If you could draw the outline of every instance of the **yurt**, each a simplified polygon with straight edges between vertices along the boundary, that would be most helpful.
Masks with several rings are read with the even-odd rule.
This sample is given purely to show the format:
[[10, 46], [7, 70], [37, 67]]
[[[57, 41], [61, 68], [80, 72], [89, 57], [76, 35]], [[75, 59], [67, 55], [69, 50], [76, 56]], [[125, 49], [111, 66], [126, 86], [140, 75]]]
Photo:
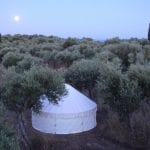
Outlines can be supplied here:
[[61, 100], [57, 103], [59, 104], [54, 104], [48, 101], [46, 97], [42, 101], [42, 109], [39, 114], [32, 112], [32, 125], [35, 129], [45, 133], [60, 134], [67, 134], [78, 133], [90, 130], [96, 126], [96, 114], [97, 106], [95, 102], [94, 102], [84, 95], [71, 86], [72, 85], [65, 84], [65, 87], [67, 91], [67, 95], [61, 98]]

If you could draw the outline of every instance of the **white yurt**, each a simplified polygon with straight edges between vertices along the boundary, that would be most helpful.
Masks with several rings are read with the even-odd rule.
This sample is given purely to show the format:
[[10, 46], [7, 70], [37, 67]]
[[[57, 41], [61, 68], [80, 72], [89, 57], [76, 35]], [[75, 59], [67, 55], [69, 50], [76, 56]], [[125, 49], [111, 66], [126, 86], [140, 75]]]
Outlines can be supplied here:
[[32, 112], [32, 124], [33, 128], [45, 133], [60, 134], [64, 134], [79, 133], [84, 131], [88, 131], [96, 126], [96, 114], [97, 106], [95, 102], [94, 102], [84, 95], [71, 86], [65, 83], [65, 87], [67, 91], [67, 95], [61, 98], [57, 105], [50, 102], [45, 98], [42, 102], [42, 109], [39, 114]]

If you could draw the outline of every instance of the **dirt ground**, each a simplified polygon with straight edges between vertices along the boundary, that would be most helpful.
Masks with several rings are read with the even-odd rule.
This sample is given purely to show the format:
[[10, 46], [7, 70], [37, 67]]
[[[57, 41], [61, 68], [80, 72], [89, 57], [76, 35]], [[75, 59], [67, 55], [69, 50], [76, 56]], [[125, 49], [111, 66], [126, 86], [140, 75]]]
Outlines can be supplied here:
[[[94, 129], [82, 133], [66, 135], [62, 135], [48, 134], [42, 133], [32, 128], [31, 123], [30, 126], [30, 130], [32, 134], [33, 139], [32, 142], [33, 146], [32, 147], [33, 150], [131, 150], [131, 149], [117, 143], [103, 138], [99, 136], [98, 129], [96, 126]], [[99, 121], [96, 121], [98, 122], [97, 127], [99, 123]]]
[[33, 142], [33, 146], [32, 148], [36, 150], [73, 150], [132, 150], [128, 148], [126, 148], [116, 143], [114, 143], [105, 139], [101, 138], [103, 137], [98, 137], [96, 133], [96, 129], [93, 129], [93, 130], [78, 134], [66, 135], [60, 135], [44, 134], [37, 131], [34, 131], [34, 136], [38, 137], [41, 136], [39, 139], [39, 142], [38, 140]]

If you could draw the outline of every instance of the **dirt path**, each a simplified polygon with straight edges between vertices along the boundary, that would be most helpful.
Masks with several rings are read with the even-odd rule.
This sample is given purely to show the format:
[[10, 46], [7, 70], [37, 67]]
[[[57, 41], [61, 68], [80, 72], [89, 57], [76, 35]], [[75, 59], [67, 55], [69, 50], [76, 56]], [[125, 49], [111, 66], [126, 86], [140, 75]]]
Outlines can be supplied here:
[[[119, 144], [113, 143], [109, 141], [97, 136], [96, 131], [96, 127], [95, 129], [83, 133], [67, 135], [62, 135], [44, 134], [39, 132], [33, 129], [34, 133], [35, 136], [36, 134], [36, 137], [40, 137], [39, 142], [37, 139], [36, 143], [32, 142], [34, 143], [34, 145], [33, 149], [38, 150], [75, 150], [132, 150], [128, 148], [125, 148]], [[36, 144], [37, 142], [38, 144], [37, 146]], [[44, 146], [45, 145], [47, 146]]]

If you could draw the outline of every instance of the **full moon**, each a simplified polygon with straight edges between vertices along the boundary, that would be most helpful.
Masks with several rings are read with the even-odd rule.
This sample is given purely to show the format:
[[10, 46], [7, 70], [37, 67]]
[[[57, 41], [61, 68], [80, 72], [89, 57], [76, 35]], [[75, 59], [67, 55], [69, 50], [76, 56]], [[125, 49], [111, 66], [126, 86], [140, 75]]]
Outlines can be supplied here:
[[20, 20], [20, 16], [14, 16], [14, 20], [15, 22], [19, 22]]

